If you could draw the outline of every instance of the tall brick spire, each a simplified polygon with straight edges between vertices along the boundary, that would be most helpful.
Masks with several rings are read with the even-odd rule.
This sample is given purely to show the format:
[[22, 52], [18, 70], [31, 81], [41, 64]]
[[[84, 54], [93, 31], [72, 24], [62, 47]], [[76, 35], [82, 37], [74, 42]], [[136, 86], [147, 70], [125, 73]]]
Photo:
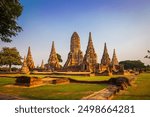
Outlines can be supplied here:
[[21, 69], [21, 73], [26, 74], [30, 73], [29, 72], [29, 69], [27, 65], [26, 57], [24, 57], [24, 59]]
[[70, 46], [70, 52], [69, 52], [67, 60], [64, 66], [64, 68], [70, 67], [74, 67], [73, 66], [75, 67], [78, 66], [82, 63], [83, 59], [83, 56], [80, 45], [80, 38], [77, 32], [74, 32], [71, 37]]
[[112, 60], [112, 65], [119, 65], [119, 64], [116, 54], [115, 50], [114, 48]]
[[71, 52], [75, 52], [80, 50], [80, 38], [77, 32], [74, 32], [71, 37], [70, 50]]
[[48, 63], [53, 70], [57, 69], [61, 67], [59, 63], [59, 59], [58, 61], [56, 50], [54, 45], [54, 41], [53, 40], [50, 54], [48, 61]]
[[44, 63], [43, 59], [40, 67], [42, 69], [44, 69]]
[[31, 52], [30, 47], [29, 45], [28, 49], [27, 60], [27, 65], [30, 70], [34, 69], [35, 68], [34, 63]]
[[84, 54], [83, 64], [86, 64], [86, 68], [84, 65], [83, 71], [85, 68], [85, 71], [92, 71], [93, 72], [95, 68], [95, 66], [97, 62], [97, 53], [96, 55], [95, 51], [92, 40], [91, 31], [89, 34], [89, 39], [86, 51], [85, 56]]
[[97, 56], [95, 52], [95, 51], [92, 40], [91, 31], [89, 34], [89, 39], [86, 51], [84, 58], [84, 61], [86, 61], [93, 64], [97, 63]]
[[107, 48], [106, 43], [104, 45], [104, 50], [103, 55], [101, 61], [101, 65], [110, 65], [110, 60]]

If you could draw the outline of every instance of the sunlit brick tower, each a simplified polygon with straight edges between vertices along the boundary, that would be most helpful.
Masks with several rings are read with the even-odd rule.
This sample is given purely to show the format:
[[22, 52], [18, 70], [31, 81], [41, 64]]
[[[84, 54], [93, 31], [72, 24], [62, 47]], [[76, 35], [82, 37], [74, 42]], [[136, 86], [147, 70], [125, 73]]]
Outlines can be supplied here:
[[54, 43], [54, 42], [53, 40], [50, 54], [48, 61], [48, 65], [49, 67], [52, 71], [59, 70], [61, 68], [61, 64], [60, 66], [59, 62], [56, 51]]
[[104, 47], [103, 55], [101, 61], [101, 65], [105, 66], [109, 66], [111, 62], [108, 52], [107, 47], [105, 42]]
[[35, 68], [34, 63], [31, 52], [30, 47], [30, 45], [28, 49], [27, 60], [26, 58], [28, 68], [30, 69], [28, 70], [33, 70]]
[[101, 62], [99, 66], [99, 70], [102, 74], [103, 72], [103, 75], [111, 75], [112, 74], [111, 71], [111, 62], [108, 52], [107, 47], [105, 42], [104, 47], [104, 49], [102, 57]]
[[115, 48], [113, 52], [112, 62], [111, 63], [113, 66], [118, 65], [119, 65], [118, 59], [117, 58]]
[[70, 48], [70, 52], [69, 52], [67, 60], [64, 66], [64, 70], [69, 71], [80, 71], [80, 66], [83, 60], [83, 54], [81, 50], [80, 43], [80, 38], [77, 32], [74, 32], [71, 37]]
[[123, 65], [119, 65], [118, 59], [117, 58], [115, 49], [114, 48], [113, 55], [111, 63], [111, 66], [113, 73], [114, 74], [118, 72], [122, 72], [123, 73], [124, 72], [124, 68]]
[[24, 74], [26, 74], [30, 73], [29, 69], [27, 65], [26, 57], [24, 57], [24, 60], [22, 65], [21, 70], [20, 72]]
[[44, 66], [44, 62], [43, 59], [40, 67], [42, 69], [46, 68]]
[[97, 53], [96, 55], [92, 40], [91, 31], [89, 34], [89, 39], [86, 51], [86, 53], [85, 53], [82, 65], [82, 71], [93, 72], [95, 72], [95, 68], [97, 63]]

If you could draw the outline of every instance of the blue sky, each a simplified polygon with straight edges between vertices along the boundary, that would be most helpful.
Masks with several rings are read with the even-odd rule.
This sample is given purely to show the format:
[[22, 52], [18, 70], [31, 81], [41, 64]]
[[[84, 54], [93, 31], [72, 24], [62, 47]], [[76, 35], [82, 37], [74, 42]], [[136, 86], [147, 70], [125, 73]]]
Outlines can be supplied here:
[[147, 54], [146, 50], [150, 49], [150, 0], [20, 0], [24, 8], [22, 14], [18, 19], [18, 23], [22, 26], [23, 30], [18, 36], [13, 38], [13, 43], [6, 43], [0, 42], [1, 47], [7, 46], [12, 47], [16, 46], [23, 58], [27, 53], [28, 46], [31, 46], [32, 55], [36, 65], [40, 65], [43, 58], [45, 63], [47, 62], [50, 53], [51, 45], [52, 41], [55, 41], [55, 45], [57, 52], [61, 55], [63, 59], [63, 63], [66, 61], [68, 53], [70, 49], [70, 40], [71, 36], [74, 31], [78, 32], [81, 40], [81, 50], [85, 53], [86, 48], [88, 40], [88, 36], [89, 32], [92, 32], [93, 42], [96, 52], [98, 56], [98, 61], [99, 63], [102, 55], [104, 43], [106, 42], [110, 57], [112, 57], [112, 52], [115, 47], [119, 61], [124, 60], [136, 60], [141, 59], [145, 64], [150, 64], [150, 61], [143, 57]]

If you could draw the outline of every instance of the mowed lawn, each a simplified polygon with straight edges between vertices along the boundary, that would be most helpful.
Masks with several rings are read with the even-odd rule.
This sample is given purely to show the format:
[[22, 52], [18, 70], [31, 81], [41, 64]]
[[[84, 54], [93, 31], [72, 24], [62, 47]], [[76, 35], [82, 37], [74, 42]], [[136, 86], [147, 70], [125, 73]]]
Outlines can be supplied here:
[[[18, 87], [14, 87], [10, 86], [10, 87], [7, 85], [11, 85], [15, 83], [15, 78], [1, 77], [0, 78], [0, 93], [4, 94], [17, 96], [28, 99], [32, 99], [47, 100], [67, 100], [80, 99], [85, 96], [89, 95], [106, 87], [108, 86], [105, 84], [75, 84], [77, 83], [66, 84], [48, 85], [36, 87], [28, 88]], [[77, 77], [75, 76], [72, 78], [77, 79], [88, 80], [92, 79], [92, 80], [105, 79], [107, 80], [109, 78], [104, 76], [96, 77], [88, 77], [80, 76], [82, 77], [77, 76]]]
[[64, 77], [69, 78], [80, 81], [102, 81], [110, 79], [111, 76], [80, 76], [66, 75], [67, 76], [63, 75], [50, 75], [51, 77], [55, 76], [53, 77]]
[[142, 73], [144, 74], [140, 74], [137, 78], [134, 85], [132, 87], [128, 87], [128, 88], [127, 90], [122, 92], [122, 93], [117, 94], [114, 98], [114, 99], [119, 100], [150, 100], [150, 73]]
[[[101, 81], [110, 79], [111, 76], [81, 76], [67, 75], [36, 75], [32, 74], [28, 75], [22, 74], [0, 74], [0, 78], [1, 76], [10, 77], [11, 78], [12, 76], [12, 78], [20, 76], [28, 76], [41, 78], [50, 76], [51, 77], [63, 77], [70, 78], [75, 80], [86, 81]], [[112, 76], [115, 77], [117, 76]]]

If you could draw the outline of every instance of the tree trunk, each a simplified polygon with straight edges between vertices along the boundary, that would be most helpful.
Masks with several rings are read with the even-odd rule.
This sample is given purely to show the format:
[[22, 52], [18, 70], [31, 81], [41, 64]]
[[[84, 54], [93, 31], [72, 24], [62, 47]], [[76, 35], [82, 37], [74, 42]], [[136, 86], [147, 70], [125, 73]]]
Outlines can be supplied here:
[[9, 64], [9, 72], [11, 72], [11, 64]]

